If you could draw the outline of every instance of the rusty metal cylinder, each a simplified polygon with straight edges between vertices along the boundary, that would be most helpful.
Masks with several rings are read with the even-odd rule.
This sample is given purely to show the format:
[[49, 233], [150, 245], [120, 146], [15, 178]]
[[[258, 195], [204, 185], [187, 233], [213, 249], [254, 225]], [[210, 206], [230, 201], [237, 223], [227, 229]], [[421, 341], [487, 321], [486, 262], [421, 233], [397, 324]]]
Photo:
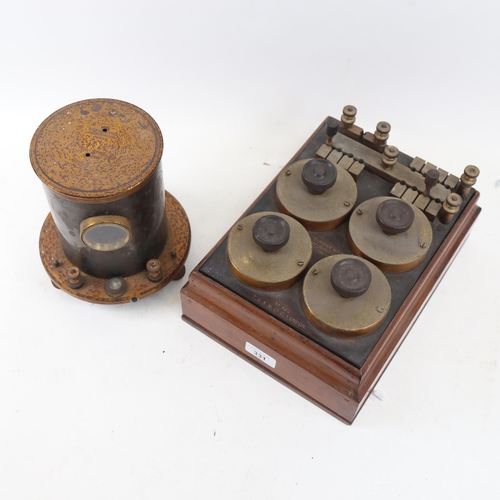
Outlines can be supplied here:
[[158, 257], [167, 242], [167, 223], [161, 161], [163, 146], [162, 134], [156, 122], [143, 110], [129, 103], [112, 99], [91, 99], [74, 103], [60, 109], [51, 115], [38, 127], [31, 142], [30, 159], [34, 170], [43, 183], [53, 217], [64, 252], [71, 263], [87, 274], [101, 278], [132, 275], [145, 269], [147, 261]]

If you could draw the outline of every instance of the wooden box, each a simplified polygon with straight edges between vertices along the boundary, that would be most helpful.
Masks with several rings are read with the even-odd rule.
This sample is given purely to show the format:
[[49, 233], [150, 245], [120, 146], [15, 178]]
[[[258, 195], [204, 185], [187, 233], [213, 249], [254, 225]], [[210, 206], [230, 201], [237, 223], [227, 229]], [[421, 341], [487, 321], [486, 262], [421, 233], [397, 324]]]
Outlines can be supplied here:
[[[183, 317], [186, 321], [263, 371], [347, 424], [352, 423], [361, 408], [458, 252], [480, 211], [477, 205], [479, 193], [471, 188], [451, 223], [443, 224], [435, 214], [428, 213], [434, 233], [433, 245], [424, 261], [411, 271], [387, 276], [391, 286], [393, 299], [389, 313], [380, 327], [366, 336], [349, 339], [335, 339], [319, 331], [309, 323], [300, 305], [301, 282], [286, 290], [275, 292], [254, 289], [237, 280], [229, 269], [226, 255], [227, 233], [194, 270], [181, 293]], [[397, 163], [403, 173], [386, 175], [374, 166], [375, 159], [381, 153], [368, 145], [362, 145], [362, 137], [349, 137], [342, 129], [334, 138], [332, 146], [325, 146], [327, 118], [289, 163], [306, 158], [320, 157], [340, 149], [344, 158], [352, 158], [351, 148], [357, 156], [367, 156], [351, 173], [359, 186], [359, 202], [376, 195], [391, 195], [403, 197], [405, 189], [412, 186], [395, 182], [393, 175], [418, 175], [417, 169], [426, 163], [422, 160], [400, 153]], [[333, 231], [309, 232], [313, 243], [313, 257], [310, 264], [329, 254], [350, 252], [346, 239], [346, 222]], [[261, 194], [243, 216], [264, 210], [278, 212], [275, 199], [277, 177]], [[459, 182], [454, 185], [446, 185], [450, 192], [459, 188]], [[447, 176], [451, 184], [456, 176]]]

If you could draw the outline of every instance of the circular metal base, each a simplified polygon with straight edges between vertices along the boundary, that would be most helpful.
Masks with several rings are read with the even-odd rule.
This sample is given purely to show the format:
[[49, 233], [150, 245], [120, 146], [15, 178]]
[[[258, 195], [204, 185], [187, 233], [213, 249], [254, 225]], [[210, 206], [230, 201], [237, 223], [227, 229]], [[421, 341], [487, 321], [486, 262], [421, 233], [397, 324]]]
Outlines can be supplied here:
[[182, 278], [185, 272], [184, 264], [189, 251], [191, 236], [189, 220], [182, 206], [173, 196], [166, 192], [165, 203], [168, 236], [166, 244], [160, 256], [151, 256], [160, 260], [162, 272], [162, 279], [157, 282], [150, 281], [145, 266], [143, 271], [131, 276], [123, 277], [127, 285], [126, 293], [118, 297], [110, 297], [105, 290], [107, 279], [91, 276], [81, 272], [82, 286], [76, 289], [69, 286], [67, 274], [68, 269], [74, 266], [67, 258], [60, 242], [59, 235], [51, 214], [48, 215], [42, 227], [39, 245], [42, 262], [54, 286], [79, 299], [93, 303], [114, 304], [134, 302], [158, 291], [171, 281]]
[[308, 231], [327, 231], [335, 228], [347, 217], [355, 205], [357, 197], [357, 186], [351, 175], [341, 167], [337, 167], [337, 178], [335, 184], [322, 194], [312, 194], [302, 180], [302, 170], [304, 166], [310, 159], [296, 161], [280, 174], [277, 182], [276, 193], [276, 202], [280, 211], [297, 219]]
[[[369, 333], [379, 326], [387, 315], [391, 301], [391, 291], [389, 283], [381, 271], [373, 264], [359, 257], [339, 254], [324, 258], [311, 267], [304, 279], [303, 292], [303, 304], [305, 313], [311, 322], [323, 332], [333, 336], [342, 337], [358, 337]], [[346, 258], [360, 260], [369, 268], [372, 277], [370, 285], [367, 291], [358, 297], [346, 298], [342, 296], [332, 287], [331, 280], [332, 268], [339, 262]]]
[[428, 220], [423, 212], [409, 204], [415, 215], [413, 223], [407, 231], [394, 235], [387, 235], [377, 222], [376, 217], [377, 209], [382, 202], [395, 199], [391, 197], [379, 197], [370, 199], [361, 204], [351, 216], [348, 229], [348, 243], [354, 254], [361, 256], [377, 265], [383, 272], [390, 273], [404, 272], [414, 268], [424, 259], [430, 247], [432, 240], [432, 229]]
[[290, 229], [290, 237], [288, 243], [278, 250], [273, 252], [266, 252], [255, 243], [253, 236], [253, 226], [258, 219], [266, 215], [278, 215], [274, 212], [260, 212], [248, 216], [238, 222], [231, 230], [228, 237], [227, 252], [230, 269], [237, 278], [249, 286], [269, 290], [281, 290], [287, 288], [297, 282], [304, 271], [307, 267], [312, 255], [312, 244], [309, 235], [302, 225], [288, 215], [279, 215], [288, 222]]

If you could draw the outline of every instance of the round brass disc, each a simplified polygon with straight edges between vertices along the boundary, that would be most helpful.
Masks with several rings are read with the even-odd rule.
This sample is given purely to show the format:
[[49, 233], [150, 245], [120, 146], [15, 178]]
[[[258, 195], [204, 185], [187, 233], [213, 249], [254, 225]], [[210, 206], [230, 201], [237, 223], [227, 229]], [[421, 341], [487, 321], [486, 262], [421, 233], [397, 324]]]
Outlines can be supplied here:
[[35, 172], [45, 185], [62, 196], [87, 202], [95, 200], [106, 201], [128, 195], [146, 182], [154, 172], [160, 161], [163, 149], [163, 141], [161, 132], [157, 124], [149, 114], [136, 106], [122, 101], [111, 99], [89, 99], [68, 105], [50, 115], [38, 128], [33, 137], [30, 148], [30, 160]]
[[310, 193], [302, 180], [302, 170], [304, 166], [310, 159], [296, 161], [280, 174], [277, 181], [276, 202], [281, 212], [288, 214], [300, 221], [307, 230], [314, 231], [325, 231], [337, 227], [348, 215], [356, 203], [357, 195], [356, 183], [350, 174], [343, 167], [337, 167], [337, 178], [335, 184], [323, 194], [317, 195]]
[[141, 299], [158, 291], [173, 280], [182, 278], [185, 270], [184, 266], [189, 250], [191, 237], [189, 221], [183, 207], [173, 196], [166, 192], [165, 205], [168, 236], [166, 244], [161, 254], [157, 259], [161, 262], [162, 276], [161, 281], [153, 282], [148, 279], [146, 267], [139, 273], [124, 278], [127, 284], [127, 290], [125, 294], [119, 297], [109, 297], [105, 291], [105, 285], [108, 280], [88, 275], [82, 272], [83, 284], [80, 288], [74, 289], [69, 286], [67, 276], [68, 270], [75, 265], [68, 260], [60, 243], [59, 235], [51, 214], [47, 216], [41, 231], [39, 244], [41, 260], [55, 287], [60, 289], [75, 297], [88, 302], [106, 304], [113, 304], [124, 303]]
[[[371, 263], [359, 257], [339, 254], [327, 257], [319, 261], [311, 267], [304, 279], [303, 292], [303, 307], [308, 318], [317, 328], [327, 334], [340, 337], [356, 337], [364, 335], [372, 331], [381, 324], [388, 312], [391, 301], [391, 291], [389, 283], [381, 271]], [[372, 275], [372, 279], [368, 290], [361, 296], [350, 298], [345, 298], [335, 291], [331, 283], [331, 273], [334, 265], [345, 258], [359, 259], [367, 265]]]
[[432, 241], [432, 229], [430, 223], [423, 212], [413, 206], [409, 205], [413, 210], [415, 215], [414, 222], [408, 231], [394, 235], [386, 235], [376, 221], [376, 212], [379, 205], [385, 200], [394, 199], [390, 197], [379, 197], [370, 199], [361, 204], [351, 216], [349, 223], [348, 236], [349, 245], [352, 251], [357, 255], [364, 257], [377, 265], [383, 272], [394, 273], [407, 271], [414, 268], [425, 258]]
[[254, 223], [261, 217], [265, 215], [277, 215], [276, 212], [260, 212], [248, 216], [238, 222], [231, 230], [228, 237], [228, 244], [227, 248], [230, 267], [235, 276], [241, 281], [250, 286], [270, 290], [279, 290], [287, 288], [295, 283], [306, 268], [312, 255], [312, 244], [308, 233], [302, 225], [292, 218], [286, 215], [280, 214], [288, 223], [290, 227], [290, 237], [288, 243], [277, 252], [266, 252], [254, 242], [252, 232]]

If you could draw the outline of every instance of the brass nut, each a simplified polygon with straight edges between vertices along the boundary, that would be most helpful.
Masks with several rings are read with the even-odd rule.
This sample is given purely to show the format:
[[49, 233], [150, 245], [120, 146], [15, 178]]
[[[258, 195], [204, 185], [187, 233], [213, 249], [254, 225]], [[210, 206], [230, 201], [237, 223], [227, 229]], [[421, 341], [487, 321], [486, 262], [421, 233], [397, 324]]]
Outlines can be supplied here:
[[387, 144], [386, 143], [389, 137], [389, 133], [391, 129], [391, 127], [389, 123], [384, 121], [382, 121], [377, 124], [375, 134], [374, 132], [375, 142], [377, 143], [381, 145]]
[[161, 281], [163, 275], [162, 273], [161, 262], [157, 259], [151, 259], [146, 263], [147, 274], [148, 280], [155, 283]]
[[395, 146], [388, 146], [390, 145], [386, 146], [385, 147], [383, 152], [382, 163], [384, 167], [385, 168], [389, 170], [393, 168], [393, 167], [397, 162], [399, 151]]
[[349, 105], [348, 105], [343, 108], [343, 113], [341, 117], [341, 121], [343, 126], [347, 128], [351, 127], [355, 122], [357, 110], [355, 106]]
[[463, 175], [461, 177], [461, 183], [471, 187], [472, 186], [476, 183], [477, 178], [480, 172], [479, 168], [473, 165], [467, 165], [469, 166], [465, 167]]
[[81, 285], [82, 287], [84, 282], [79, 268], [75, 266], [71, 266], [73, 267], [68, 268], [67, 273], [68, 282], [68, 286], [73, 289], [77, 289], [81, 287]]
[[460, 179], [460, 184], [457, 191], [460, 196], [465, 197], [470, 191], [472, 187], [476, 182], [478, 176], [480, 172], [479, 168], [473, 165], [466, 166], [462, 175]]
[[453, 217], [459, 210], [462, 203], [462, 198], [459, 194], [455, 193], [450, 193], [447, 197], [443, 204], [443, 205], [439, 214], [439, 218], [442, 223], [447, 224], [451, 221]]

